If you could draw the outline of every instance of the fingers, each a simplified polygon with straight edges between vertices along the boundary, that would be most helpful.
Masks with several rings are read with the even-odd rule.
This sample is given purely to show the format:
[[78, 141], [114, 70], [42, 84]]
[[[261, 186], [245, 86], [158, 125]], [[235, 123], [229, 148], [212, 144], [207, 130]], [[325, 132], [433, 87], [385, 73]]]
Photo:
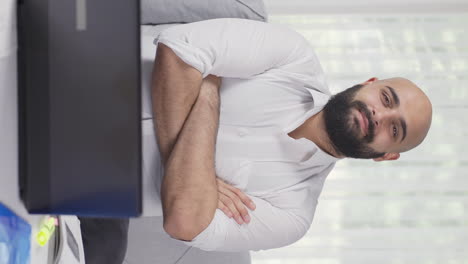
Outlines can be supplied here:
[[245, 194], [237, 188], [234, 187], [228, 184], [227, 184], [218, 178], [217, 177], [218, 185], [222, 188], [223, 188], [227, 189], [238, 197], [239, 197], [243, 204], [247, 206], [249, 209], [254, 210], [255, 210], [256, 207], [252, 200]]
[[[235, 193], [228, 191], [227, 192], [223, 192], [223, 194], [229, 198], [227, 202], [223, 201], [223, 203], [227, 204], [234, 216], [239, 215], [240, 215], [245, 222], [250, 222], [250, 219], [248, 215], [248, 212], [245, 206], [239, 198], [240, 197], [237, 197]], [[234, 207], [235, 212], [232, 210]]]
[[[245, 217], [244, 219], [245, 211], [243, 215], [231, 198], [221, 193], [219, 196], [219, 200], [226, 206], [232, 215], [232, 216], [239, 225], [243, 224]], [[247, 216], [248, 221], [244, 221], [246, 222], [250, 222], [249, 216], [248, 218]]]
[[[230, 189], [219, 186], [219, 199], [223, 205], [227, 207], [236, 221], [240, 224], [244, 223], [242, 222], [249, 223], [250, 221], [250, 217], [248, 211], [239, 195], [239, 192], [235, 192]], [[251, 201], [250, 200], [247, 196], [247, 201]], [[242, 199], [246, 200], [245, 198]]]
[[249, 223], [251, 219], [248, 213], [246, 206], [252, 210], [255, 210], [255, 205], [251, 199], [245, 194], [240, 190], [224, 182], [224, 181], [217, 177], [216, 179], [217, 181], [219, 197], [218, 208], [222, 210], [229, 218], [233, 217], [238, 224]]
[[223, 202], [220, 201], [222, 200], [218, 200], [218, 208], [224, 212], [229, 218], [232, 218], [233, 216], [230, 210], [227, 206], [225, 206]]
[[234, 187], [230, 186], [227, 188], [230, 188], [232, 192], [236, 194], [240, 199], [244, 205], [246, 205], [249, 209], [254, 210], [255, 210], [255, 205], [251, 199], [241, 191]]

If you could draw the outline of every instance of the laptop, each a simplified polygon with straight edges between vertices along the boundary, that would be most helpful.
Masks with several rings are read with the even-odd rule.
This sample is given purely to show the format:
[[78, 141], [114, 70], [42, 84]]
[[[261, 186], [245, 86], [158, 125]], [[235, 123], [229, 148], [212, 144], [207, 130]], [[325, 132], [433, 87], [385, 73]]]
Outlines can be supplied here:
[[70, 214], [82, 216], [115, 217], [132, 217], [142, 215], [142, 178], [140, 70], [140, 1], [116, 0], [89, 1], [85, 0], [59, 1], [45, 0], [19, 0], [18, 5], [18, 85], [20, 194], [29, 213], [36, 214]]

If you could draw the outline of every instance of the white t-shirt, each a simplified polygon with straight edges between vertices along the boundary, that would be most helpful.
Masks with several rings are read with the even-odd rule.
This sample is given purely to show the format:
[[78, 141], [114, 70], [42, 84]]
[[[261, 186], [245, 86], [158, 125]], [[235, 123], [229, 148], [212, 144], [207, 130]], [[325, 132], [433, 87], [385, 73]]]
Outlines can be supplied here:
[[[220, 89], [220, 119], [216, 145], [215, 166], [217, 176], [246, 193], [256, 203], [256, 211], [249, 210], [250, 223], [241, 225], [218, 209], [208, 227], [191, 241], [182, 243], [205, 250], [230, 251], [256, 250], [282, 247], [292, 243], [303, 237], [311, 225], [319, 197], [326, 177], [338, 159], [322, 151], [310, 140], [303, 138], [296, 140], [286, 135], [321, 110], [330, 97], [321, 66], [309, 43], [298, 33], [284, 26], [243, 19], [215, 19], [171, 27], [162, 32], [153, 42], [166, 44], [184, 61], [200, 71], [204, 77], [211, 74], [223, 77]], [[144, 184], [145, 191], [155, 193], [154, 186], [160, 191], [162, 171], [154, 132], [152, 119], [143, 120]], [[160, 210], [159, 197], [146, 198], [145, 210]]]

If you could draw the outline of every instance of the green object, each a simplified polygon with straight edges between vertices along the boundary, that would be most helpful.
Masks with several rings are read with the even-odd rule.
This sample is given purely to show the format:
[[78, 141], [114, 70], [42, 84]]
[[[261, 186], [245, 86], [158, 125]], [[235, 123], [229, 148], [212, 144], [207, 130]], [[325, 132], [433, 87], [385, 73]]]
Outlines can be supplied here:
[[41, 225], [39, 231], [36, 236], [36, 240], [39, 245], [43, 246], [48, 242], [50, 238], [53, 234], [55, 230], [56, 219], [53, 217], [47, 217]]

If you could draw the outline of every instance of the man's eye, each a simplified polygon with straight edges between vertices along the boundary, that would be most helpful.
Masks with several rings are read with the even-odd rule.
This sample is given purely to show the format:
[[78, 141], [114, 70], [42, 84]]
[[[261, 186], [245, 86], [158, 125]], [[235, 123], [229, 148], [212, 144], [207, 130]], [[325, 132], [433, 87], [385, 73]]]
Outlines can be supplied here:
[[397, 135], [397, 130], [396, 126], [393, 126], [393, 136], [396, 137]]
[[389, 97], [384, 93], [384, 98], [386, 106], [387, 105], [391, 104], [390, 103]]

